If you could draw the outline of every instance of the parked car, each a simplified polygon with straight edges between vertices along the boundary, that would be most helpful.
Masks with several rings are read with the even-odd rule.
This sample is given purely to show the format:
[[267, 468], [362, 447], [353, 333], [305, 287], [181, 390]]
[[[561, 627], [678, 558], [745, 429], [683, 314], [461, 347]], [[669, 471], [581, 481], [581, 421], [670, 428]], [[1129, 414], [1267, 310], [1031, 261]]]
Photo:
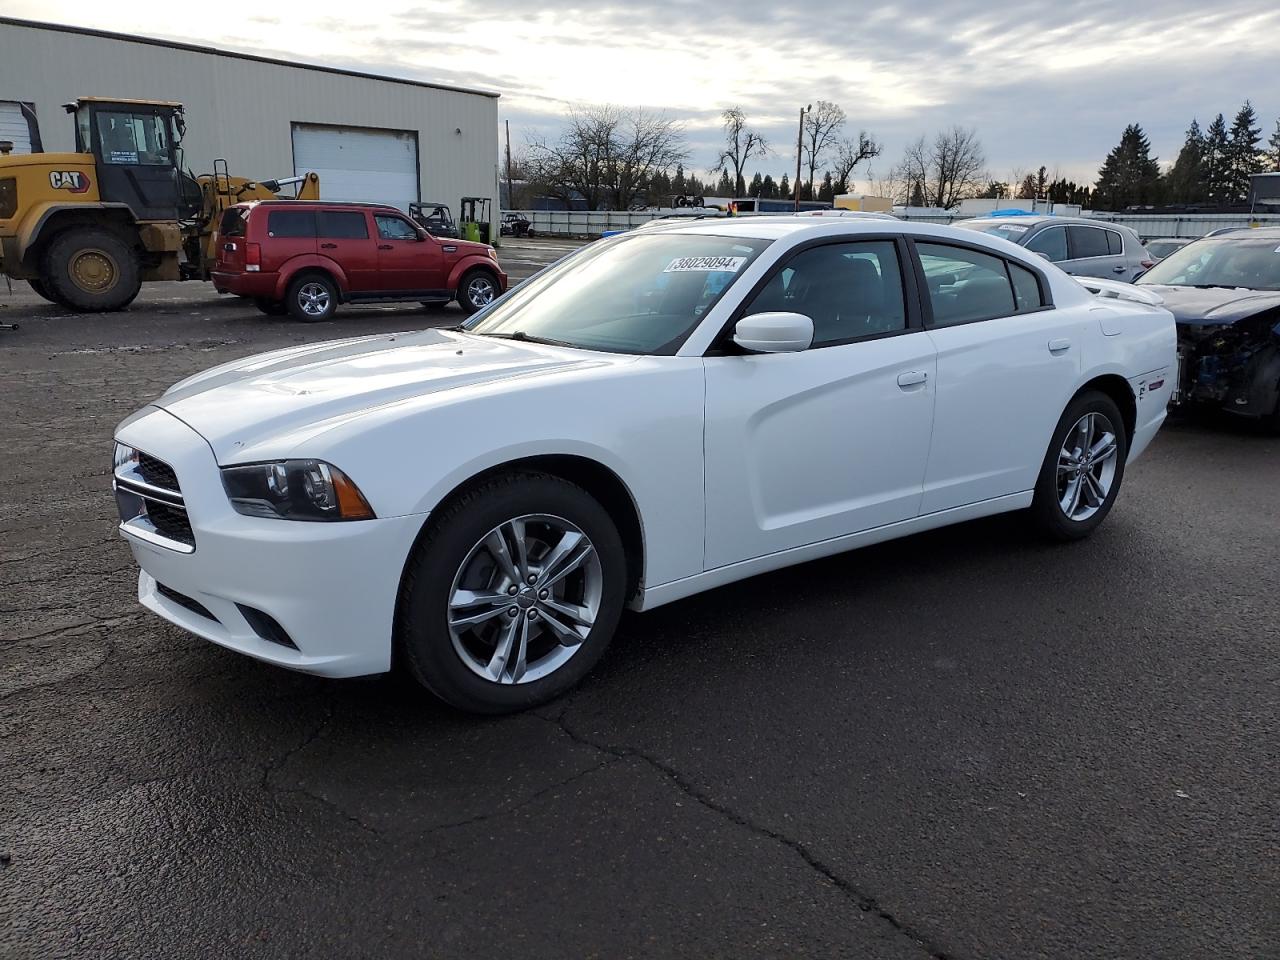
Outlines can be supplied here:
[[498, 264], [495, 250], [488, 245], [431, 236], [394, 207], [376, 204], [292, 201], [241, 203], [226, 210], [220, 223], [217, 261], [211, 276], [217, 291], [252, 298], [262, 312], [273, 315], [288, 313], [300, 321], [313, 322], [329, 319], [340, 303], [419, 301], [429, 305], [441, 305], [455, 299], [470, 314], [485, 306], [506, 289], [507, 277]]
[[1069, 274], [1127, 281], [1132, 281], [1156, 262], [1147, 253], [1137, 233], [1126, 226], [1068, 217], [1029, 216], [991, 216], [957, 222], [955, 226], [1000, 237], [1023, 246], [1058, 266]]
[[1144, 246], [1150, 259], [1158, 263], [1172, 253], [1192, 242], [1193, 238], [1155, 238], [1144, 241]]
[[500, 232], [502, 236], [523, 237], [533, 237], [532, 221], [516, 213], [509, 212], [504, 214], [500, 223]]
[[1200, 239], [1179, 249], [1139, 278], [1138, 287], [1156, 292], [1177, 320], [1181, 365], [1181, 400], [1188, 402], [1211, 405], [1234, 414], [1259, 419], [1272, 430], [1280, 433], [1280, 227], [1235, 230]]
[[1020, 509], [1057, 540], [1085, 538], [1108, 516], [1125, 474], [1162, 425], [1176, 372], [1174, 319], [1129, 285], [1097, 280], [1112, 296], [1101, 300], [1038, 256], [981, 234], [928, 224], [783, 216], [684, 222], [595, 242], [515, 289], [461, 327], [306, 344], [226, 364], [178, 383], [118, 427], [113, 475], [123, 534], [139, 563], [141, 604], [195, 634], [270, 663], [337, 678], [403, 667], [439, 696], [465, 710], [502, 713], [546, 701], [575, 684], [601, 657], [625, 605], [644, 611], [744, 577], [970, 518]]

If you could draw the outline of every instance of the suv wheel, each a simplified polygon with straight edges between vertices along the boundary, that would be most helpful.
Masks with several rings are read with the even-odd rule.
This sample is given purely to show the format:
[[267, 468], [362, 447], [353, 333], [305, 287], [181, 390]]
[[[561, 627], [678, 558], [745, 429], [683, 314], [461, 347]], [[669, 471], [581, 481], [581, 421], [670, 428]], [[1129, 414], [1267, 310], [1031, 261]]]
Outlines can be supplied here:
[[397, 651], [415, 678], [442, 699], [465, 711], [494, 714], [525, 709], [559, 696], [578, 682], [598, 661], [612, 637], [622, 611], [627, 573], [621, 538], [606, 510], [582, 488], [558, 477], [534, 473], [515, 473], [486, 480], [439, 512], [405, 570], [397, 620]]
[[312, 273], [301, 276], [291, 282], [286, 299], [286, 306], [290, 315], [301, 322], [317, 322], [329, 319], [336, 309], [338, 297], [336, 286], [329, 278], [321, 274]]
[[498, 281], [492, 273], [482, 269], [476, 269], [469, 272], [463, 277], [458, 289], [457, 300], [467, 314], [473, 314], [493, 301], [499, 294]]

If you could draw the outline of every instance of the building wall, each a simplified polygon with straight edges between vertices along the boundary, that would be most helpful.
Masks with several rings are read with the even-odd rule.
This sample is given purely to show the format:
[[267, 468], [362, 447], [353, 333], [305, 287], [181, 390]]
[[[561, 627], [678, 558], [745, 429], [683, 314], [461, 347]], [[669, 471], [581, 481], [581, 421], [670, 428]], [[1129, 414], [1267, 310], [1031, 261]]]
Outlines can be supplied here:
[[211, 172], [214, 158], [227, 158], [232, 176], [267, 179], [293, 175], [292, 122], [417, 131], [421, 199], [448, 202], [455, 210], [460, 196], [490, 197], [497, 207], [498, 104], [495, 96], [355, 76], [238, 58], [234, 56], [57, 30], [0, 20], [0, 100], [34, 101], [46, 152], [74, 151], [73, 122], [60, 105], [81, 96], [170, 100], [184, 103], [187, 129], [184, 145], [186, 165], [196, 173]]

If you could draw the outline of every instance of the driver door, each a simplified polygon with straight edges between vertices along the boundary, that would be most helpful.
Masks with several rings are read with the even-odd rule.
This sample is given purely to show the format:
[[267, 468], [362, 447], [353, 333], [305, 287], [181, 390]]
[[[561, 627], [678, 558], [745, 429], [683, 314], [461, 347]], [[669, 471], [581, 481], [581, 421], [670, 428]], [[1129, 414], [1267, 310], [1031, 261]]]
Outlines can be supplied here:
[[706, 356], [705, 418], [706, 568], [710, 569], [916, 517], [920, 509], [933, 425], [937, 352], [921, 326], [914, 291], [903, 282], [902, 264], [909, 263], [902, 240], [883, 239], [823, 244], [802, 250], [780, 267], [738, 315], [783, 310], [805, 314], [815, 322], [813, 346], [799, 353]]
[[379, 213], [374, 216], [378, 237], [377, 248], [380, 285], [384, 291], [423, 293], [442, 290], [446, 281], [444, 256], [439, 242], [430, 237], [424, 237], [408, 219], [394, 214]]

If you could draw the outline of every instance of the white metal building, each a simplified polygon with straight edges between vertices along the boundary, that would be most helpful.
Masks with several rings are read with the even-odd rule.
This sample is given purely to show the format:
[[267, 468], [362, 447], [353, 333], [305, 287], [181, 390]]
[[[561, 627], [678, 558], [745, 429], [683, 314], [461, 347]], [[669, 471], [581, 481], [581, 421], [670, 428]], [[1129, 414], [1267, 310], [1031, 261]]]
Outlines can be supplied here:
[[183, 143], [186, 166], [197, 174], [212, 172], [214, 159], [226, 158], [231, 175], [263, 180], [317, 171], [322, 199], [384, 201], [404, 208], [415, 199], [446, 202], [455, 209], [461, 196], [490, 197], [498, 221], [498, 94], [290, 62], [199, 46], [0, 17], [0, 140], [13, 140], [16, 151], [73, 152], [74, 124], [60, 105], [81, 96], [182, 101], [188, 129]]

